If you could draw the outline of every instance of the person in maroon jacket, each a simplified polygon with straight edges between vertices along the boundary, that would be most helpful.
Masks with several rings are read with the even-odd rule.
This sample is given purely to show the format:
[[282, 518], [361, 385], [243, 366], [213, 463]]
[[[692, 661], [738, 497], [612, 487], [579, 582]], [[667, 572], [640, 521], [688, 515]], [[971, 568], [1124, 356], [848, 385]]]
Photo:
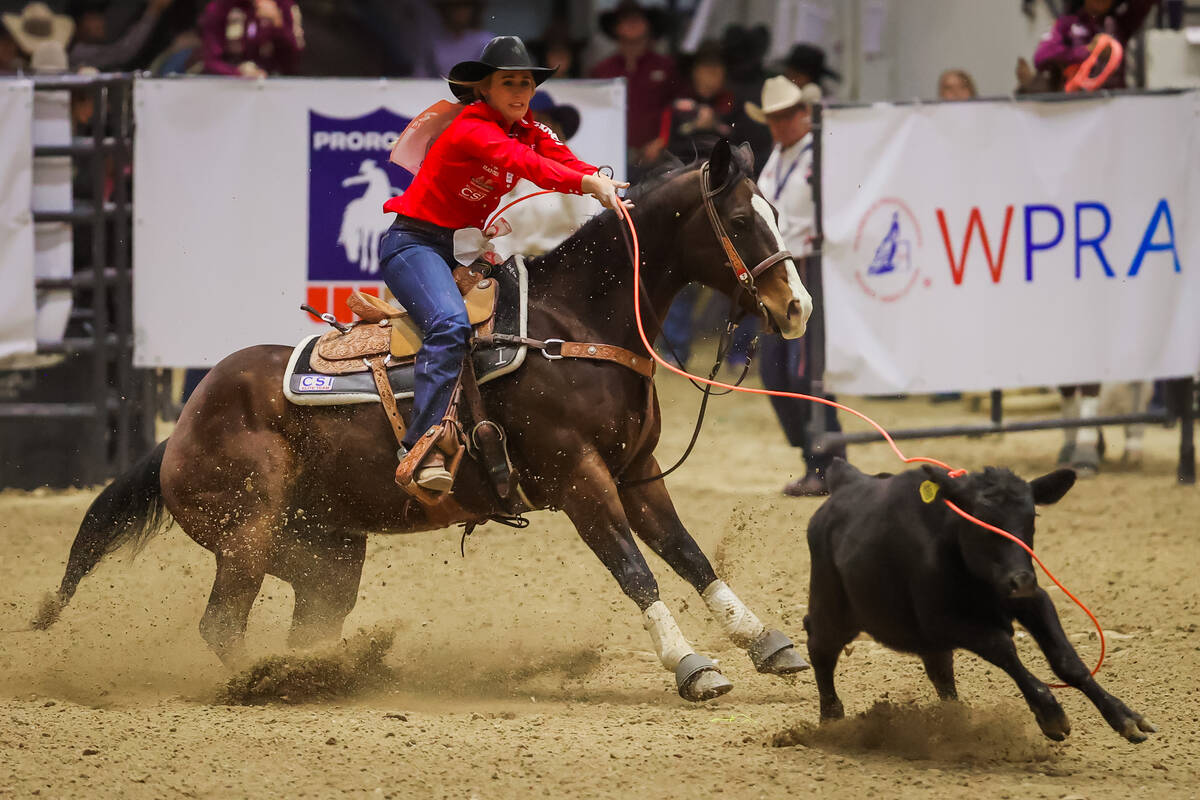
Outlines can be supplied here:
[[[1061, 74], [1067, 68], [1081, 64], [1088, 58], [1097, 36], [1102, 33], [1110, 35], [1125, 47], [1159, 0], [1070, 0], [1065, 13], [1057, 19], [1051, 31], [1044, 35], [1035, 52], [1034, 65], [1037, 70]], [[1126, 88], [1125, 69], [1121, 67], [1113, 71], [1103, 89]]]
[[[651, 49], [652, 41], [665, 34], [666, 18], [661, 9], [643, 6], [633, 0], [623, 0], [616, 8], [600, 15], [600, 26], [604, 33], [618, 43], [618, 52], [596, 64], [588, 75], [593, 78], [608, 79], [622, 77], [627, 80], [627, 124], [626, 143], [629, 153], [628, 162], [631, 168], [642, 162], [647, 149], [657, 137], [663, 113], [682, 90], [674, 60]], [[656, 154], [662, 148], [656, 148], [650, 155]]]
[[300, 12], [294, 0], [211, 0], [203, 12], [200, 23], [202, 40], [204, 71], [209, 74], [238, 75], [245, 77], [264, 77], [270, 74], [296, 75], [299, 56], [304, 46]]
[[[433, 143], [407, 191], [384, 204], [384, 211], [398, 214], [379, 245], [383, 281], [421, 329], [424, 341], [416, 359], [413, 416], [402, 444], [407, 451], [422, 436], [439, 425], [447, 410], [472, 333], [464, 303], [451, 272], [454, 262], [454, 233], [463, 228], [483, 229], [487, 217], [519, 178], [526, 178], [541, 187], [571, 194], [589, 194], [614, 211], [623, 202], [615, 191], [628, 185], [598, 174], [598, 168], [579, 159], [544, 125], [535, 121], [529, 107], [537, 85], [548, 79], [555, 70], [534, 65], [521, 38], [501, 35], [486, 45], [478, 61], [459, 62], [448, 75], [451, 90], [466, 106]], [[452, 480], [441, 453], [433, 447], [413, 476], [417, 485], [436, 492], [449, 490]]]

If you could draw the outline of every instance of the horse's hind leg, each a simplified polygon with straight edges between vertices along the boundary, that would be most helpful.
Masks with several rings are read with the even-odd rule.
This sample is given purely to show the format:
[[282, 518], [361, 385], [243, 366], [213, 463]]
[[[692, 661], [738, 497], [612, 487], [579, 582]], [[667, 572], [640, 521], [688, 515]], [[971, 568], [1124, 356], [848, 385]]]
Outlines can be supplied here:
[[[791, 674], [809, 667], [787, 636], [776, 630], [768, 630], [758, 618], [715, 573], [708, 559], [681, 522], [662, 480], [621, 489], [621, 499], [637, 534], [644, 541], [701, 595], [714, 618], [736, 645], [746, 650], [758, 671], [773, 674]], [[657, 460], [650, 458], [642, 468], [631, 471], [630, 478], [659, 474]]]
[[288, 644], [293, 647], [303, 647], [338, 638], [341, 634], [345, 618], [355, 607], [365, 556], [367, 538], [363, 535], [346, 535], [331, 533], [319, 539], [300, 538], [284, 534], [274, 549], [268, 571], [292, 585], [295, 597], [292, 625]]
[[200, 634], [228, 668], [236, 669], [245, 662], [244, 634], [249, 613], [258, 594], [266, 573], [266, 549], [239, 547], [235, 549], [218, 551], [216, 555], [216, 574], [207, 607], [200, 622]]

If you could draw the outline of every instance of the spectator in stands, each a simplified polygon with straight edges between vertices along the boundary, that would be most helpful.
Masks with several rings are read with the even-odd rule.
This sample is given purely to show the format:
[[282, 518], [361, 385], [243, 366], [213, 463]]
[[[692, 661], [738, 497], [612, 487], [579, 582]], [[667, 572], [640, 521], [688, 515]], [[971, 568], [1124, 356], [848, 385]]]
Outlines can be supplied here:
[[431, 61], [418, 70], [418, 76], [435, 78], [447, 76], [454, 64], [475, 59], [486, 45], [493, 39], [494, 35], [483, 28], [482, 19], [486, 3], [481, 0], [433, 0], [440, 17], [441, 24], [432, 41]]
[[800, 43], [793, 46], [781, 66], [781, 72], [801, 89], [809, 84], [815, 84], [824, 91], [824, 80], [840, 81], [840, 75], [826, 65], [826, 52], [820, 47], [805, 43]]
[[[651, 151], [664, 149], [684, 162], [707, 157], [719, 139], [733, 137], [734, 97], [726, 85], [726, 71], [719, 41], [702, 42], [690, 59], [690, 85], [688, 94], [674, 101], [663, 114], [659, 136], [648, 150], [647, 159], [651, 159]], [[664, 352], [684, 365], [690, 356], [694, 309], [699, 293], [697, 285], [689, 285], [677, 296], [663, 321], [662, 337], [667, 342]]]
[[975, 98], [977, 94], [975, 84], [970, 74], [961, 69], [946, 69], [940, 76], [938, 82], [938, 96], [940, 100], [949, 101], [960, 101]]
[[0, 26], [0, 75], [10, 75], [24, 71], [25, 63], [16, 41], [10, 33], [6, 24]]
[[254, 78], [275, 74], [296, 75], [299, 56], [304, 46], [300, 16], [296, 11], [294, 0], [211, 0], [203, 12], [201, 23], [205, 73]]
[[749, 28], [734, 23], [723, 30], [721, 41], [722, 54], [726, 67], [728, 88], [734, 96], [734, 108], [731, 123], [735, 132], [730, 140], [736, 143], [748, 143], [753, 151], [756, 173], [760, 171], [771, 150], [772, 142], [768, 131], [745, 114], [745, 103], [758, 100], [768, 74], [764, 68], [764, 60], [770, 44], [770, 35], [768, 29], [761, 25]]
[[570, 34], [569, 26], [565, 18], [560, 18], [553, 21], [544, 32], [540, 40], [531, 44], [530, 51], [541, 62], [557, 69], [555, 75], [559, 78], [579, 78], [583, 76], [579, 56], [586, 42], [573, 39]]
[[[41, 43], [54, 42], [65, 49], [75, 31], [75, 22], [70, 16], [54, 13], [44, 2], [33, 2], [26, 5], [20, 13], [4, 13], [0, 18], [7, 33], [13, 44], [11, 48], [0, 42], [0, 71], [10, 67], [14, 72], [19, 71]], [[5, 51], [17, 50], [15, 55], [4, 56]]]
[[627, 122], [626, 143], [629, 150], [628, 159], [630, 174], [636, 176], [642, 169], [647, 149], [655, 140], [663, 112], [680, 92], [675, 62], [669, 57], [655, 52], [651, 45], [666, 32], [667, 18], [662, 9], [643, 6], [635, 0], [623, 0], [617, 7], [600, 15], [599, 23], [603, 33], [617, 42], [618, 52], [595, 65], [590, 73], [590, 77], [608, 79], [622, 77], [627, 80]]
[[726, 85], [726, 70], [719, 43], [715, 41], [707, 41], [700, 45], [690, 59], [690, 81], [687, 93], [673, 102], [663, 113], [657, 138], [647, 151], [648, 159], [665, 149], [686, 163], [698, 157], [706, 157], [719, 138], [729, 138], [733, 131], [732, 124], [735, 98]]
[[[803, 281], [813, 245], [815, 212], [811, 183], [812, 159], [811, 106], [822, 99], [820, 87], [812, 81], [801, 88], [783, 75], [769, 79], [764, 85], [761, 105], [749, 104], [746, 110], [751, 118], [769, 128], [775, 146], [758, 179], [759, 189], [779, 212], [779, 226], [786, 248], [794, 255]], [[771, 396], [770, 400], [790, 445], [802, 449], [806, 474], [784, 486], [783, 493], [790, 496], [812, 496], [826, 494], [825, 471], [835, 456], [845, 456], [844, 449], [819, 455], [811, 449], [809, 426], [812, 413], [825, 413], [825, 431], [841, 431], [835, 409], [797, 399]], [[807, 339], [787, 340], [769, 334], [763, 340], [759, 359], [763, 385], [769, 389], [811, 394], [812, 384], [807, 372]]]
[[86, 0], [80, 13], [76, 38], [69, 52], [72, 68], [91, 67], [101, 71], [113, 71], [131, 67], [157, 25], [163, 13], [174, 0], [149, 0], [143, 15], [118, 38], [110, 42], [106, 12], [110, 3], [105, 0]]
[[[1057, 79], [1054, 84], [1070, 78], [1069, 72], [1088, 58], [1098, 35], [1104, 32], [1116, 39], [1123, 47], [1127, 45], [1158, 0], [1069, 0], [1066, 13], [1059, 17], [1050, 31], [1044, 35], [1035, 52], [1034, 65], [1039, 72], [1049, 72]], [[1123, 66], [1114, 71], [1102, 88], [1108, 89], [1126, 88], [1125, 70]]]
[[68, 71], [68, 59], [66, 50], [61, 43], [53, 40], [46, 40], [37, 45], [30, 58], [30, 71], [37, 75], [45, 75], [62, 74]]

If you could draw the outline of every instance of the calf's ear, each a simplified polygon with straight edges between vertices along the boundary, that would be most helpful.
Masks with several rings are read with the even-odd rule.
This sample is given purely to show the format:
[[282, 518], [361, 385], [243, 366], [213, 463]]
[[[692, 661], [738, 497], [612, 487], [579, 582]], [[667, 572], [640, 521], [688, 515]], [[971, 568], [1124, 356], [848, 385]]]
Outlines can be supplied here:
[[1074, 470], [1068, 469], [1059, 469], [1035, 479], [1029, 483], [1033, 492], [1033, 497], [1035, 504], [1044, 505], [1056, 503], [1071, 489], [1076, 480], [1076, 474]]
[[927, 464], [922, 464], [921, 468], [932, 482], [944, 491], [945, 498], [954, 502], [963, 507], [965, 498], [966, 478], [962, 477], [952, 478], [946, 470]]

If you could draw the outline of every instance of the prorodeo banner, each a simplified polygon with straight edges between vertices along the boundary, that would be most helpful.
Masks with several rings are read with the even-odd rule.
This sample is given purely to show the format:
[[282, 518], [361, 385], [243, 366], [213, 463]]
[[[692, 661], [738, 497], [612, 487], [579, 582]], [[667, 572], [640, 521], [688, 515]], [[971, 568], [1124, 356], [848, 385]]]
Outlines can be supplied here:
[[32, 138], [33, 116], [33, 83], [27, 80], [1, 79], [0, 84], [0, 142], [4, 143], [0, 155], [0, 367], [6, 357], [33, 354], [36, 350], [35, 322], [36, 312], [34, 266], [34, 228], [31, 209], [33, 150]]
[[824, 116], [822, 167], [826, 242], [823, 268], [827, 333], [827, 378], [832, 389], [852, 393], [918, 392], [1143, 379], [1188, 375], [1200, 368], [1200, 140], [1200, 92], [1060, 102], [987, 102], [827, 109]]
[[[139, 80], [136, 84], [134, 307], [136, 338], [135, 363], [141, 366], [208, 366], [237, 349], [259, 343], [291, 343], [326, 328], [298, 310], [302, 302], [348, 319], [343, 300], [355, 288], [379, 292], [378, 238], [394, 218], [381, 210], [384, 201], [408, 187], [409, 173], [388, 161], [391, 146], [412, 117], [450, 94], [444, 81], [308, 80], [247, 81], [224, 78], [199, 78], [184, 80]], [[594, 164], [624, 164], [624, 84], [616, 81], [552, 81], [544, 87], [556, 102], [577, 107], [582, 123], [569, 145], [579, 157]]]

